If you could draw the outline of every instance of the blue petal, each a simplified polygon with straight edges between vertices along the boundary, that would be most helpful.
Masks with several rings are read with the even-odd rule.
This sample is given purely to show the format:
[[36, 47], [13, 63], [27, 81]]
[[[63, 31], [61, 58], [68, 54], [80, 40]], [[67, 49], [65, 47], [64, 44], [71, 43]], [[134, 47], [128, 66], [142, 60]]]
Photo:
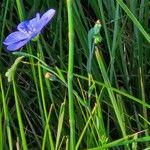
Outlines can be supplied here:
[[12, 44], [7, 47], [7, 50], [10, 51], [15, 51], [22, 47], [28, 42], [29, 42], [30, 39], [26, 39], [21, 41], [20, 41]]
[[37, 13], [35, 18], [31, 19], [29, 22], [31, 26], [35, 26], [40, 19], [40, 15], [41, 14]]
[[18, 24], [17, 29], [22, 32], [24, 33], [28, 31], [29, 29], [28, 30], [29, 22], [30, 21], [25, 20], [27, 21], [24, 21]]
[[29, 37], [27, 35], [19, 31], [15, 31], [17, 32], [12, 32], [11, 34], [7, 36], [3, 43], [3, 44], [8, 45], [15, 43], [21, 40], [27, 39]]
[[39, 33], [41, 29], [42, 31], [42, 29], [53, 17], [55, 13], [55, 10], [53, 9], [51, 9], [49, 10], [43, 14], [41, 18], [35, 27], [37, 31], [38, 29]]

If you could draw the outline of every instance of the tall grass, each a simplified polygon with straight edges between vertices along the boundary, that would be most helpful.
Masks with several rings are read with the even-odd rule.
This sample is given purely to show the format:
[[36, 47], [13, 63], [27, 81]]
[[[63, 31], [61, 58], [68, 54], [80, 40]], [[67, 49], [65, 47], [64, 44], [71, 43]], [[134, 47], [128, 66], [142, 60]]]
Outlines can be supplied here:
[[74, 31], [73, 14], [73, 2], [72, 0], [68, 0], [67, 2], [68, 18], [68, 34], [69, 44], [68, 65], [68, 94], [69, 110], [69, 115], [70, 131], [70, 149], [74, 150], [75, 148], [75, 119], [74, 114], [75, 114], [74, 110], [74, 106], [73, 89], [73, 76], [74, 60]]
[[[150, 11], [150, 4], [148, 0], [143, 0], [139, 1], [135, 0], [126, 1], [118, 0], [90, 0], [86, 2], [80, 1], [33, 0], [24, 1], [18, 0], [14, 1], [6, 0], [1, 1], [0, 30], [0, 97], [1, 101], [0, 106], [0, 149], [10, 150], [17, 149], [50, 149], [55, 150], [64, 149], [68, 150], [79, 149], [88, 149], [92, 150], [107, 149], [124, 149], [129, 150], [148, 149], [150, 144], [149, 127], [150, 123], [149, 112], [150, 106], [149, 102], [150, 96], [149, 92], [150, 82], [149, 76], [150, 60], [150, 34], [150, 19], [149, 15]], [[11, 53], [7, 51], [2, 42], [7, 35], [15, 30], [17, 25], [23, 20], [29, 19], [35, 16], [36, 12], [42, 13], [51, 8], [56, 9], [56, 14], [53, 19], [41, 33], [36, 42], [31, 41], [19, 51]], [[100, 29], [94, 28], [98, 23], [101, 27]]]

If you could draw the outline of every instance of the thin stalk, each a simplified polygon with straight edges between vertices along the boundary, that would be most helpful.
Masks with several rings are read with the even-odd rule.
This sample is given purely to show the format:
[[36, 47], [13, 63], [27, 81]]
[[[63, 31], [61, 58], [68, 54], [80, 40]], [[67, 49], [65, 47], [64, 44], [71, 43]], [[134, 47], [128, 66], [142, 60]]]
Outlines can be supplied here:
[[111, 58], [111, 50], [110, 46], [111, 48], [110, 43], [109, 33], [106, 25], [106, 21], [103, 8], [102, 4], [102, 0], [99, 0], [98, 2], [98, 6], [99, 6], [102, 20], [102, 25], [103, 25], [106, 38], [108, 48], [110, 55]]
[[133, 22], [135, 25], [140, 31], [148, 42], [150, 43], [150, 38], [149, 34], [148, 34], [140, 23], [137, 19], [125, 4], [122, 0], [116, 0], [124, 11], [125, 11], [128, 16], [129, 18], [130, 16], [130, 18]]
[[69, 62], [68, 67], [68, 86], [69, 102], [69, 114], [70, 130], [70, 149], [73, 150], [75, 149], [75, 118], [74, 113], [73, 92], [73, 73], [74, 57], [74, 30], [73, 17], [73, 13], [72, 9], [73, 5], [73, 1], [72, 0], [68, 0], [67, 2], [68, 18], [68, 30], [69, 46], [69, 53], [68, 64]]
[[113, 38], [112, 43], [111, 55], [112, 53], [111, 57], [110, 68], [110, 82], [112, 83], [115, 72], [114, 63], [115, 63], [116, 49], [117, 36], [118, 36], [119, 25], [118, 21], [119, 17], [119, 6], [117, 3], [115, 15], [115, 20], [116, 20], [114, 24]]
[[96, 104], [92, 111], [87, 121], [86, 120], [86, 124], [82, 132], [76, 145], [76, 150], [78, 150], [80, 144], [82, 140], [86, 130], [87, 130], [88, 127], [91, 120], [96, 109]]
[[10, 123], [8, 112], [7, 103], [6, 105], [6, 100], [5, 96], [2, 82], [2, 78], [0, 74], [0, 84], [2, 95], [2, 102], [3, 106], [4, 116], [6, 123], [6, 127], [8, 139], [9, 150], [13, 150], [12, 139], [11, 131], [10, 126], [9, 122]]
[[[42, 72], [39, 60], [38, 63], [38, 69], [39, 83], [41, 95], [41, 98], [43, 106], [43, 110], [46, 122], [48, 121], [48, 116], [46, 108], [45, 97], [44, 89], [43, 85]], [[50, 127], [48, 123], [48, 133], [49, 141], [49, 145], [48, 145], [51, 150], [54, 150], [54, 145], [52, 137]], [[38, 46], [38, 51], [39, 53], [38, 54], [40, 59], [44, 58], [43, 57], [43, 55], [41, 45], [39, 39], [37, 44]]]
[[[63, 47], [63, 43], [62, 30], [62, 21], [61, 16], [62, 6], [62, 2], [60, 2], [59, 6], [60, 4], [60, 12], [59, 25], [59, 42], [60, 40], [59, 45], [60, 53], [60, 57], [62, 60], [60, 61], [63, 61], [64, 55]], [[63, 66], [62, 63], [60, 64], [62, 69]]]
[[[38, 83], [36, 76], [36, 72], [34, 64], [34, 59], [31, 57], [29, 57], [29, 60], [31, 64], [31, 68], [33, 76], [34, 81], [36, 88], [37, 94], [37, 98], [39, 106], [41, 116], [43, 125], [43, 127], [45, 122], [44, 121], [44, 115], [41, 102], [40, 99], [40, 94], [39, 90]], [[23, 5], [23, 1], [21, 0], [16, 0], [17, 7], [18, 11], [18, 16], [19, 14], [20, 21], [25, 20], [25, 10]], [[32, 47], [29, 45], [27, 45], [27, 49], [28, 53], [32, 55]]]
[[14, 94], [15, 102], [17, 115], [19, 127], [21, 136], [23, 150], [27, 150], [28, 149], [27, 146], [25, 135], [24, 128], [22, 120], [21, 113], [19, 105], [19, 100], [18, 99], [16, 85], [14, 77], [14, 72], [12, 78], [12, 79]]
[[[138, 27], [134, 26], [135, 42], [137, 46], [135, 46], [134, 51], [137, 51], [138, 48], [137, 59], [138, 57], [138, 73], [139, 89], [139, 95], [144, 102], [146, 102], [145, 99], [145, 88], [144, 84], [145, 86], [144, 75], [143, 77], [144, 73], [144, 66], [145, 68], [143, 57], [144, 52], [143, 43], [144, 42], [141, 34], [137, 28]], [[144, 3], [146, 3], [142, 0], [140, 5], [140, 9], [139, 14], [136, 14], [136, 11], [135, 11], [137, 7], [137, 4], [134, 3], [130, 6], [132, 6], [133, 13], [135, 16], [139, 16], [139, 21], [142, 22], [143, 22], [143, 18], [144, 18], [143, 14], [144, 10]], [[143, 114], [145, 118], [146, 120], [147, 118], [147, 110], [145, 106], [143, 106]], [[148, 127], [146, 122], [144, 122], [145, 128], [147, 129]], [[145, 131], [146, 135], [148, 135], [148, 131]]]
[[[0, 110], [0, 132], [2, 135], [2, 115], [3, 117], [2, 107]], [[3, 150], [3, 138], [4, 137], [0, 136], [0, 150]]]
[[[139, 50], [138, 48], [139, 58], [139, 69], [138, 67], [139, 75], [139, 79], [140, 91], [141, 97], [144, 101], [145, 103], [146, 101], [145, 102], [146, 97], [145, 92], [145, 88], [144, 73], [145, 67], [143, 55], [144, 53], [143, 42], [144, 44], [143, 39], [140, 33], [138, 31], [138, 35], [139, 35], [137, 39], [139, 41], [136, 41], [140, 44], [138, 44]], [[143, 22], [144, 20], [144, 9], [145, 1], [143, 0], [141, 0], [140, 8], [139, 17], [140, 22]], [[144, 105], [143, 108], [143, 112], [144, 118], [148, 120], [148, 116], [147, 109]], [[148, 125], [145, 121], [144, 123], [146, 130], [148, 127]], [[144, 132], [147, 134], [145, 135], [149, 135], [149, 132], [148, 131]], [[148, 142], [147, 145], [148, 147]]]
[[[43, 135], [42, 150], [45, 150], [46, 148], [45, 149], [46, 137], [47, 137], [47, 133], [49, 129], [49, 121], [50, 121], [51, 113], [52, 113], [52, 109], [54, 105], [52, 104], [49, 111], [49, 113], [47, 118], [46, 123], [45, 122], [44, 135]], [[50, 141], [50, 143], [52, 143], [53, 144], [53, 141]], [[52, 149], [55, 149], [52, 147]], [[51, 139], [50, 140], [51, 140]], [[53, 145], [52, 146], [53, 146]]]
[[69, 140], [67, 136], [66, 143], [66, 150], [69, 150]]
[[[92, 73], [91, 74], [92, 70], [92, 61], [94, 49], [94, 43], [92, 43], [92, 39], [93, 40], [92, 38], [91, 41], [90, 42], [90, 38], [89, 34], [88, 35], [89, 50], [89, 57], [87, 66], [88, 74], [88, 89], [89, 87], [88, 94], [88, 104], [90, 108], [91, 98], [90, 87], [91, 87]], [[93, 38], [93, 36], [90, 37], [92, 37]]]
[[18, 12], [18, 14], [21, 22], [22, 21], [25, 19], [25, 10], [23, 6], [23, 1], [21, 0], [16, 0]]
[[[123, 122], [122, 115], [118, 106], [118, 103], [117, 102], [114, 94], [113, 91], [108, 89], [108, 93], [113, 107], [118, 121], [118, 123], [120, 127], [122, 134], [125, 138], [126, 134], [126, 132], [125, 123]], [[103, 63], [102, 57], [101, 55], [101, 51], [100, 53], [98, 47], [95, 47], [95, 52], [96, 58], [98, 62], [99, 67], [101, 71], [104, 81], [104, 82], [107, 86], [111, 86], [110, 80], [109, 79], [107, 75], [107, 72]]]
[[2, 21], [1, 35], [0, 38], [0, 54], [2, 49], [2, 44], [4, 32], [5, 25], [6, 21], [6, 17], [8, 9], [9, 0], [6, 0], [6, 2], [4, 14]]

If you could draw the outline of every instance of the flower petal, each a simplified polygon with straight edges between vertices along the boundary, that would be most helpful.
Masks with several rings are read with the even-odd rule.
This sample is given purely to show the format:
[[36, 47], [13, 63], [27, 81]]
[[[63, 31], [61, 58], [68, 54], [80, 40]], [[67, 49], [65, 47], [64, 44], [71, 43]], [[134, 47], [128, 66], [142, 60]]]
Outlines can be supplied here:
[[3, 44], [8, 45], [15, 43], [21, 40], [27, 39], [29, 37], [27, 35], [19, 31], [15, 31], [17, 32], [12, 32], [11, 34], [7, 36], [3, 43]]
[[40, 15], [41, 14], [37, 13], [35, 18], [31, 19], [29, 22], [31, 26], [35, 26], [40, 19]]
[[43, 14], [41, 18], [35, 27], [37, 31], [38, 29], [39, 33], [41, 29], [42, 31], [42, 29], [53, 17], [55, 13], [55, 10], [53, 9], [51, 9], [49, 10]]
[[30, 29], [28, 29], [29, 21], [25, 20], [27, 21], [24, 21], [18, 24], [17, 29], [22, 32], [25, 33]]
[[12, 44], [7, 47], [7, 50], [10, 51], [15, 51], [22, 47], [28, 42], [29, 42], [30, 39], [26, 39], [21, 41], [20, 41]]

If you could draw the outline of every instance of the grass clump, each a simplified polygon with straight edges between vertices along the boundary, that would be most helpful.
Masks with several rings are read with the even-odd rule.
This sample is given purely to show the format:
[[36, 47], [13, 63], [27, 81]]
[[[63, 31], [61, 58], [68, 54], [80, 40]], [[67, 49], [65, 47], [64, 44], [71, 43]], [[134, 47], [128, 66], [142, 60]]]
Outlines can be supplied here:
[[[150, 83], [149, 76], [150, 34], [149, 36], [150, 26], [149, 10], [150, 4], [148, 0], [137, 1], [137, 0], [128, 1], [116, 0], [101, 0], [87, 1], [86, 5], [83, 1], [66, 1], [44, 0], [24, 1], [18, 0], [14, 1], [6, 0], [1, 2], [0, 25], [1, 32], [0, 37], [0, 96], [1, 100], [0, 111], [0, 149], [10, 150], [17, 149], [50, 149], [55, 150], [64, 149], [68, 150], [73, 149], [87, 149], [91, 150], [108, 149], [131, 149], [135, 150], [140, 149], [148, 149], [150, 140], [149, 131], [149, 112], [150, 106], [149, 101], [150, 97], [149, 90]], [[51, 8], [55, 9], [56, 13], [55, 17], [41, 33], [35, 42], [31, 41], [19, 51], [11, 53], [6, 51], [2, 43], [5, 37], [14, 30], [18, 23], [24, 20], [32, 18], [38, 12], [43, 12]]]

